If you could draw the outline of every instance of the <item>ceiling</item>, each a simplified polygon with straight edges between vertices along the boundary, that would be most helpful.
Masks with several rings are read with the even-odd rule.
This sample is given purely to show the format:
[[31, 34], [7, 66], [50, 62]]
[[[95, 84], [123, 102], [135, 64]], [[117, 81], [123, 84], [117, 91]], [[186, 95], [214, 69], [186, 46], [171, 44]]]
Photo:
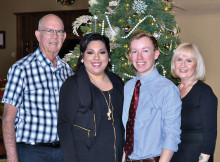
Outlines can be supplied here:
[[175, 6], [174, 8], [174, 12], [178, 13], [181, 12], [188, 13], [193, 14], [191, 13], [198, 14], [205, 14], [220, 13], [220, 0], [173, 0]]

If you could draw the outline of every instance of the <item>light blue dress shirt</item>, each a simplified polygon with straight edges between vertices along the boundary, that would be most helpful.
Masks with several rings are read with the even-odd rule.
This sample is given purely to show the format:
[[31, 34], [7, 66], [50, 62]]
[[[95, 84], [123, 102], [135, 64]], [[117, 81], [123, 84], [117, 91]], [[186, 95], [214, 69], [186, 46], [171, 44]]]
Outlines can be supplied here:
[[129, 109], [135, 85], [137, 80], [141, 80], [140, 93], [138, 107], [136, 113], [134, 131], [134, 148], [133, 153], [128, 157], [131, 159], [137, 160], [155, 157], [160, 156], [162, 152], [162, 149], [165, 149], [176, 152], [178, 149], [178, 145], [180, 142], [180, 137], [181, 129], [180, 131], [181, 119], [181, 101], [179, 91], [176, 85], [166, 78], [159, 74], [156, 68], [152, 72], [141, 78], [137, 76], [126, 83], [124, 90], [124, 99], [123, 114], [122, 118], [125, 129], [129, 114]]

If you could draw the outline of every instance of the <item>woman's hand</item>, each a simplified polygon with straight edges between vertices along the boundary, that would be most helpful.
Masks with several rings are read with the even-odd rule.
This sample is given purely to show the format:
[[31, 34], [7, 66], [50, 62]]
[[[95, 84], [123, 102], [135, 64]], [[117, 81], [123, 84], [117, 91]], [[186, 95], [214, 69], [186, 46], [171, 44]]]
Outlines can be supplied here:
[[201, 153], [199, 157], [199, 161], [197, 162], [208, 162], [208, 161], [210, 157], [210, 155], [202, 153]]
[[122, 162], [125, 162], [125, 152], [123, 150]]

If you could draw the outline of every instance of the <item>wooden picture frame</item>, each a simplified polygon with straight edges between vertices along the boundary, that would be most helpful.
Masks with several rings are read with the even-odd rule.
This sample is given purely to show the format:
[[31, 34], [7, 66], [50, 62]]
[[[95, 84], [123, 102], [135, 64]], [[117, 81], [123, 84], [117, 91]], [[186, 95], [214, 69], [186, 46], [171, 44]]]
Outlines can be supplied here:
[[0, 49], [4, 49], [5, 47], [5, 31], [0, 31]]

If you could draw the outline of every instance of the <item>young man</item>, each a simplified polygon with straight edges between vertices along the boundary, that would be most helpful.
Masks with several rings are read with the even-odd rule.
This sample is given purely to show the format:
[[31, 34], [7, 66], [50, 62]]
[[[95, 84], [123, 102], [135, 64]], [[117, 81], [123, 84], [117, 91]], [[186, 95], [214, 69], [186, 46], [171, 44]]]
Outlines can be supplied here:
[[181, 120], [180, 116], [181, 108], [181, 104], [180, 95], [177, 87], [172, 82], [160, 75], [155, 67], [155, 60], [158, 59], [160, 52], [159, 53], [157, 42], [155, 38], [149, 34], [144, 32], [138, 32], [131, 37], [129, 45], [130, 50], [129, 55], [134, 67], [137, 71], [137, 76], [126, 83], [124, 91], [123, 123], [126, 130], [126, 141], [124, 149], [124, 155], [122, 160], [123, 162], [126, 154], [126, 161], [144, 162], [145, 161], [152, 162], [169, 162], [174, 152], [177, 151], [180, 140], [180, 124]]
[[7, 78], [7, 83], [2, 102], [4, 103], [3, 126], [3, 133], [7, 156], [7, 161], [11, 162], [24, 161], [30, 161], [34, 162], [41, 161], [62, 161], [62, 157], [57, 130], [57, 117], [60, 87], [68, 76], [72, 75], [72, 70], [66, 63], [59, 58], [58, 54], [66, 37], [62, 20], [57, 15], [49, 14], [40, 19], [38, 28], [35, 32], [35, 35], [39, 43], [39, 48], [33, 53], [16, 62], [9, 70]]

